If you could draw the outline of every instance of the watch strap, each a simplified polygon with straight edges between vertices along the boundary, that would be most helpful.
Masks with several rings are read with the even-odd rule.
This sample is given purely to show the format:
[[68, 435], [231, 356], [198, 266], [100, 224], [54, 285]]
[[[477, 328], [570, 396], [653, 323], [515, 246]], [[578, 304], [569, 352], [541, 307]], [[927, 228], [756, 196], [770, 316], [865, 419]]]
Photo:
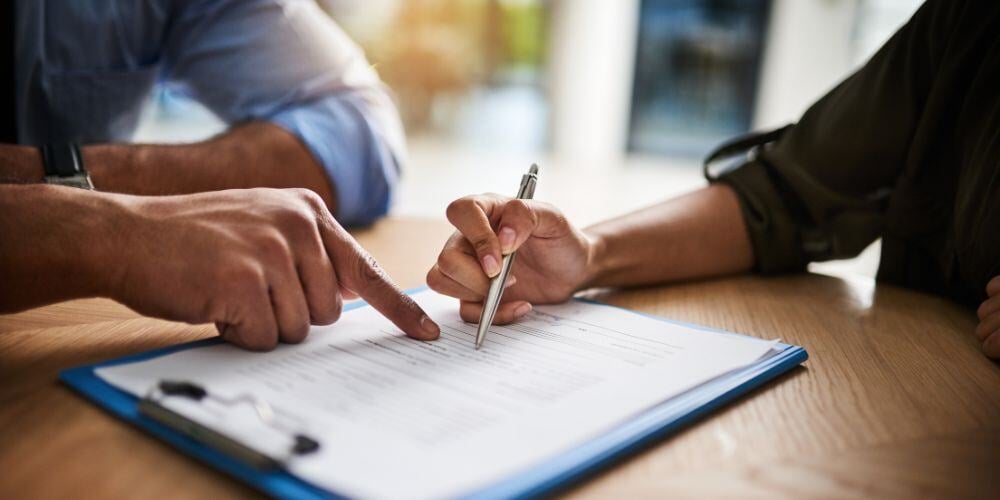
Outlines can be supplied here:
[[46, 183], [93, 190], [94, 186], [84, 166], [83, 159], [79, 145], [74, 143], [62, 143], [60, 144], [46, 144], [40, 148], [42, 155]]
[[63, 143], [59, 144], [46, 144], [41, 148], [46, 176], [52, 176], [67, 177], [84, 174], [85, 170], [83, 166], [82, 156], [78, 144], [74, 143]]

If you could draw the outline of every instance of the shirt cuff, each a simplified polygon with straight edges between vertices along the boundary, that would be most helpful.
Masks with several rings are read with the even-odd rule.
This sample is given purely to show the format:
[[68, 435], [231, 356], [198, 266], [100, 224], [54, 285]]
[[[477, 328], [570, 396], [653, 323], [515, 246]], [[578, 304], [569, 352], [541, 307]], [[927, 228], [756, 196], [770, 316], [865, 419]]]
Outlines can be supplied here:
[[764, 164], [758, 160], [754, 160], [722, 175], [712, 182], [722, 182], [732, 187], [738, 196], [743, 216], [754, 250], [756, 271], [765, 274], [803, 271], [810, 261], [803, 251], [798, 226], [784, 205], [783, 198], [776, 188]]
[[361, 99], [337, 94], [281, 111], [268, 119], [288, 130], [299, 138], [323, 167], [337, 197], [336, 218], [344, 226], [368, 225], [387, 213], [399, 175], [398, 163], [388, 144], [373, 126]]

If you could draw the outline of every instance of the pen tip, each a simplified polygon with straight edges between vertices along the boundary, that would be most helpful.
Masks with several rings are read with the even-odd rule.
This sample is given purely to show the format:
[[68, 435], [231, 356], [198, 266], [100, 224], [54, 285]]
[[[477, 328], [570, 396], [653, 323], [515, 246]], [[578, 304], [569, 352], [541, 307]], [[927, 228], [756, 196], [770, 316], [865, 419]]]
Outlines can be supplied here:
[[476, 341], [475, 344], [475, 350], [480, 350], [482, 343], [481, 341]]
[[530, 174], [537, 174], [539, 170], [539, 167], [535, 164], [533, 163], [530, 168], [529, 171]]

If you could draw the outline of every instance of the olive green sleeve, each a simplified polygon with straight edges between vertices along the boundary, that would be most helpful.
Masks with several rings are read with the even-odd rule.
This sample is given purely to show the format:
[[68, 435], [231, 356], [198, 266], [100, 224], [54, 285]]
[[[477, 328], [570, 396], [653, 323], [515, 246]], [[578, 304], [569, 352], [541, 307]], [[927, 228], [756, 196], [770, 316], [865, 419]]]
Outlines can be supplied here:
[[729, 184], [737, 193], [754, 251], [758, 272], [771, 273], [802, 270], [808, 262], [853, 257], [881, 235], [884, 225], [886, 202], [899, 175], [905, 167], [907, 151], [939, 63], [940, 39], [948, 35], [949, 8], [949, 2], [929, 1], [879, 51], [867, 64], [811, 106], [796, 125], [789, 127], [777, 141], [757, 148], [755, 156], [735, 169], [709, 181]]
[[791, 212], [786, 206], [778, 187], [765, 166], [758, 161], [751, 161], [721, 177], [718, 181], [728, 184], [734, 189], [738, 196], [744, 221], [753, 247], [757, 271], [765, 274], [798, 271], [804, 269], [809, 260], [808, 256], [802, 249], [801, 237], [798, 226]]

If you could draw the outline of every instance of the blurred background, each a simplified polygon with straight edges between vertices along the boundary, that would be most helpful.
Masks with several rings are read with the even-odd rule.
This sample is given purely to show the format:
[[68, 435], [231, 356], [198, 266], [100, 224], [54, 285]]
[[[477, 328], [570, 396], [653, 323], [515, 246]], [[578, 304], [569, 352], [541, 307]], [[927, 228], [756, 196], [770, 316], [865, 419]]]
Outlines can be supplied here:
[[[713, 146], [733, 135], [796, 121], [809, 104], [866, 61], [919, 6], [919, 0], [320, 0], [320, 4], [365, 50], [369, 59], [392, 90], [406, 127], [410, 154], [393, 214], [442, 218], [448, 202], [463, 195], [488, 191], [513, 194], [522, 172], [534, 161], [542, 170], [536, 198], [558, 204], [574, 222], [585, 225], [704, 185], [699, 162]], [[217, 118], [193, 101], [161, 87], [151, 97], [135, 140], [149, 142], [180, 142], [203, 139], [224, 129]], [[876, 243], [857, 259], [815, 266], [815, 270], [873, 275], [879, 255]]]

